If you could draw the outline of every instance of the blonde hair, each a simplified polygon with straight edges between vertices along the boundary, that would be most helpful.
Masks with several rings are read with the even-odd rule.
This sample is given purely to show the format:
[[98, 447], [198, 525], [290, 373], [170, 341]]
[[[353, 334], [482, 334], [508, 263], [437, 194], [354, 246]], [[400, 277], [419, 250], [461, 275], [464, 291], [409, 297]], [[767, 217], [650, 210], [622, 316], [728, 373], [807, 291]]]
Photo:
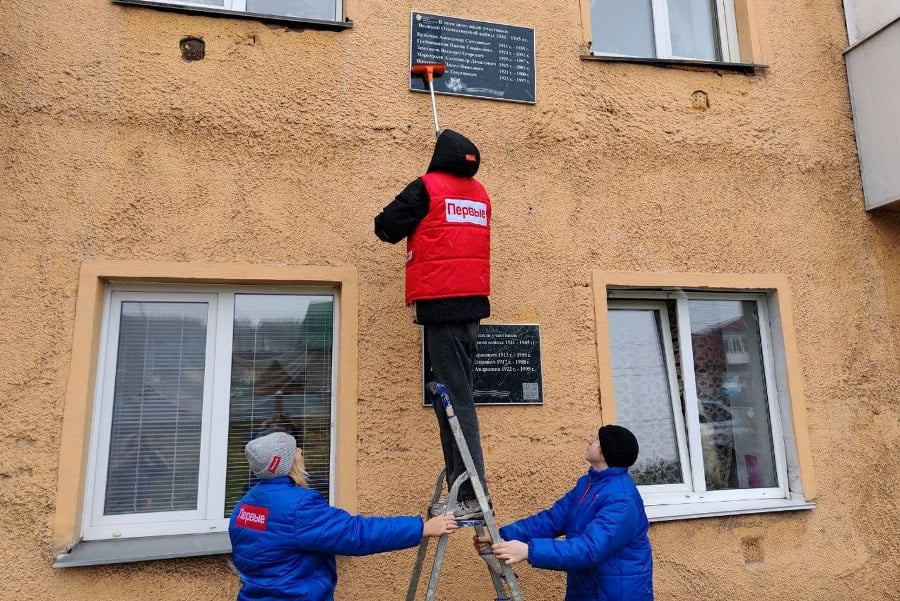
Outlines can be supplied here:
[[288, 475], [294, 482], [296, 486], [308, 487], [308, 479], [309, 475], [306, 471], [302, 453], [296, 453], [295, 457]]

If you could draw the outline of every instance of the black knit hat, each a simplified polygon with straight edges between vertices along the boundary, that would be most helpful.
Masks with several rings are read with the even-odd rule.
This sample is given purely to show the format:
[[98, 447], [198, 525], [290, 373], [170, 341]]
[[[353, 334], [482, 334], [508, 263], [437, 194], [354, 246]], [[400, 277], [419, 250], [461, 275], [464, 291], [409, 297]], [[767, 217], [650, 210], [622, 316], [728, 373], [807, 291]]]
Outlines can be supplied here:
[[616, 425], [605, 425], [598, 430], [598, 438], [601, 451], [608, 466], [613, 467], [629, 467], [633, 465], [638, 457], [639, 447], [636, 437], [626, 428]]

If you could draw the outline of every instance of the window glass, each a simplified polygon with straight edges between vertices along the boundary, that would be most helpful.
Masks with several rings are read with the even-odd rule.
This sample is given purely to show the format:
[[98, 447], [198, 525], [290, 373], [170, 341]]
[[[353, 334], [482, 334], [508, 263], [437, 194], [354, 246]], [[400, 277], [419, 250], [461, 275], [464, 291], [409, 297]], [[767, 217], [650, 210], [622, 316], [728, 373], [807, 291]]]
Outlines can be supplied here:
[[690, 300], [689, 309], [704, 468], [707, 490], [759, 488], [778, 486], [777, 479], [756, 302], [733, 300]]
[[677, 57], [712, 61], [721, 60], [721, 56], [715, 0], [668, 0], [668, 8], [671, 37], [672, 54]]
[[336, 14], [335, 0], [247, 0], [247, 12], [263, 14], [325, 20], [335, 20]]
[[334, 299], [330, 296], [236, 294], [234, 312], [227, 471], [224, 515], [229, 516], [234, 505], [255, 482], [243, 453], [244, 444], [271, 426], [281, 427], [295, 436], [302, 449], [310, 486], [329, 498], [331, 400], [332, 396], [332, 344]]
[[660, 312], [652, 309], [611, 309], [609, 315], [612, 366], [616, 399], [617, 423], [630, 429], [638, 439], [640, 447], [639, 459], [630, 471], [636, 483], [642, 485], [682, 483], [683, 479], [676, 436], [671, 391], [660, 325]]
[[293, 434], [303, 449], [309, 485], [329, 500], [332, 477], [333, 341], [336, 296], [332, 291], [276, 293], [242, 288], [203, 287], [187, 291], [149, 285], [147, 290], [133, 285], [110, 292], [102, 342], [104, 356], [98, 366], [97, 408], [91, 446], [91, 474], [87, 483], [83, 529], [85, 540], [210, 532], [221, 527], [237, 501], [255, 482], [243, 453], [244, 445], [263, 430], [276, 425]]
[[158, 302], [122, 302], [116, 365], [104, 515], [190, 510], [197, 510], [199, 461], [200, 452], [208, 305], [203, 303]]
[[608, 53], [644, 57], [655, 57], [656, 53], [653, 29], [653, 22], [651, 0], [590, 0], [592, 38], [591, 48], [593, 52]]
[[158, 0], [166, 4], [194, 6], [209, 6], [221, 8], [230, 8], [230, 6], [226, 6], [226, 0]]

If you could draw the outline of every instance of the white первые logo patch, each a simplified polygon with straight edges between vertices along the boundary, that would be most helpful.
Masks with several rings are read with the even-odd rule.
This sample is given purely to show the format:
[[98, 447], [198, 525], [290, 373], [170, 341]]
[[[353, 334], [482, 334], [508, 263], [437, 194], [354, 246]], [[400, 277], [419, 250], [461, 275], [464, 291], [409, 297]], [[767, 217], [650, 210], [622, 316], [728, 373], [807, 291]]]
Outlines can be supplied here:
[[470, 223], [478, 225], [487, 226], [488, 222], [487, 204], [479, 201], [447, 198], [445, 201], [445, 214], [447, 222], [454, 223]]
[[261, 531], [266, 531], [269, 512], [269, 508], [246, 504], [242, 504], [235, 522], [235, 526]]

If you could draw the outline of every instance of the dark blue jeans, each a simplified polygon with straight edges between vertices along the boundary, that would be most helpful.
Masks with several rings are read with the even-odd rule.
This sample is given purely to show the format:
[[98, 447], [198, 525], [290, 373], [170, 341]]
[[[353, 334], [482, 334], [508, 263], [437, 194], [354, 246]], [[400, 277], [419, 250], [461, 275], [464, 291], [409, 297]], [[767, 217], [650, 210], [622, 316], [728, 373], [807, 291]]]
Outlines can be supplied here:
[[[478, 476], [487, 492], [478, 420], [473, 399], [473, 369], [479, 329], [479, 320], [469, 322], [428, 324], [424, 325], [425, 346], [436, 381], [446, 386], [463, 435], [473, 459]], [[456, 445], [443, 405], [438, 401], [434, 406], [439, 428], [449, 487], [466, 469], [461, 455]], [[476, 499], [471, 483], [467, 480], [461, 487], [459, 493], [459, 501]]]

